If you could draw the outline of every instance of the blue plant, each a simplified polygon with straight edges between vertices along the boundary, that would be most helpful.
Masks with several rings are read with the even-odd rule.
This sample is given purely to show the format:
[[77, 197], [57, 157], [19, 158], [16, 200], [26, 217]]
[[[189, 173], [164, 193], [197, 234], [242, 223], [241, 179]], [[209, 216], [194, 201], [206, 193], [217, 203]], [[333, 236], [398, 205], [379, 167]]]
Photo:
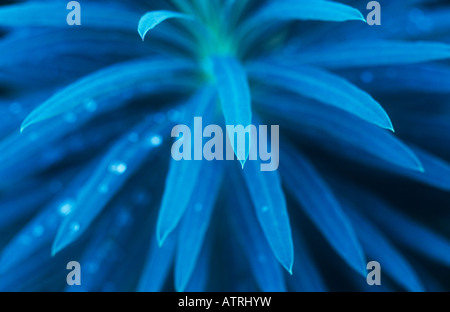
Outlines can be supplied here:
[[[382, 26], [368, 26], [364, 18], [367, 1], [351, 1], [347, 4], [322, 0], [249, 0], [81, 1], [81, 26], [66, 25], [66, 1], [28, 1], [0, 6], [0, 119], [0, 250], [0, 290], [193, 291], [252, 291], [401, 290], [416, 291], [449, 289], [450, 217], [448, 212], [450, 183], [449, 107], [450, 79], [449, 9], [439, 1], [382, 1]], [[202, 116], [205, 124], [280, 124], [280, 171], [260, 172], [259, 161], [175, 161], [170, 158], [170, 130], [178, 123], [192, 125], [194, 116]], [[66, 264], [75, 259], [82, 266], [82, 286], [66, 286]], [[366, 282], [368, 261], [379, 261], [383, 274], [382, 287], [369, 287]]]

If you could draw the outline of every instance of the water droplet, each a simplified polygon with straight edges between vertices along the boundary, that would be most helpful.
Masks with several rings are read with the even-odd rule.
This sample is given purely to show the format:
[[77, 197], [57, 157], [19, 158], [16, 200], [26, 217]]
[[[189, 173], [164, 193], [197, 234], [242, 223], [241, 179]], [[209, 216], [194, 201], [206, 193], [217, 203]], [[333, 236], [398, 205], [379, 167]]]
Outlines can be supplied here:
[[90, 112], [95, 112], [97, 110], [98, 106], [96, 101], [92, 100], [88, 101], [87, 101], [84, 106], [87, 111]]
[[78, 232], [80, 229], [80, 224], [77, 222], [72, 222], [69, 227], [72, 232], [73, 233]]
[[119, 227], [122, 227], [131, 223], [132, 217], [129, 211], [125, 209], [124, 209], [120, 211], [116, 217], [116, 222]]
[[154, 121], [157, 123], [161, 124], [161, 123], [165, 122], [166, 117], [164, 113], [160, 112], [154, 115]]
[[65, 202], [59, 207], [58, 211], [61, 216], [66, 216], [70, 214], [73, 208], [74, 204], [72, 200], [69, 200]]
[[132, 195], [132, 202], [137, 205], [147, 204], [150, 202], [151, 198], [151, 196], [144, 191], [142, 190], [137, 190], [139, 191], [134, 191]]
[[44, 232], [44, 227], [41, 225], [37, 225], [33, 228], [32, 232], [35, 237], [41, 237]]
[[121, 175], [125, 173], [127, 169], [127, 165], [125, 163], [121, 162], [117, 162], [112, 164], [109, 166], [109, 171], [117, 175]]
[[196, 205], [195, 203], [194, 210], [197, 212], [201, 212], [203, 209], [203, 205], [199, 203], [197, 203]]
[[15, 102], [11, 104], [10, 103], [9, 110], [10, 110], [12, 114], [17, 115], [21, 113], [22, 111], [22, 105], [21, 107], [20, 103]]
[[364, 71], [361, 75], [361, 77], [360, 77], [363, 82], [369, 84], [369, 83], [373, 82], [374, 78], [374, 76], [372, 72], [370, 71]]
[[263, 206], [262, 208], [262, 212], [268, 212], [269, 211], [269, 207], [267, 206]]
[[167, 113], [167, 115], [168, 119], [173, 122], [177, 122], [179, 119], [181, 114], [180, 113], [178, 110], [173, 109], [171, 110]]
[[109, 192], [109, 186], [106, 184], [103, 184], [99, 185], [97, 189], [99, 193], [105, 194]]
[[128, 140], [133, 143], [135, 143], [139, 141], [139, 134], [135, 132], [133, 132], [128, 135]]
[[163, 140], [162, 141], [162, 137], [158, 135], [155, 135], [150, 138], [150, 142], [153, 146], [157, 146], [161, 145]]
[[69, 113], [64, 114], [63, 119], [68, 123], [75, 123], [77, 120], [77, 116], [73, 113], [69, 112]]

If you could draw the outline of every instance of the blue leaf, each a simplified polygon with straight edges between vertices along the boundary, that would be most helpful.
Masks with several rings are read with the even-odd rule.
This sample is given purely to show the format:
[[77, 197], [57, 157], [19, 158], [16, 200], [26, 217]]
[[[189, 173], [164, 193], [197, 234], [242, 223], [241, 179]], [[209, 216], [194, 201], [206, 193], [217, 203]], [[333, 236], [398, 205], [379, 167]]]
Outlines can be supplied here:
[[[69, 11], [66, 7], [67, 3], [45, 2], [27, 3], [29, 2], [4, 6], [0, 7], [0, 26], [17, 27], [61, 27], [68, 28], [66, 18]], [[82, 4], [81, 12], [82, 18], [82, 27], [96, 28], [109, 30], [113, 29], [120, 30], [127, 30], [131, 31], [135, 28], [136, 24], [139, 19], [139, 15], [122, 6], [99, 3], [85, 3]]]
[[[130, 198], [133, 196], [128, 194], [122, 196], [110, 206], [103, 218], [100, 219], [90, 237], [88, 244], [84, 247], [82, 257], [79, 262], [82, 266], [82, 284], [76, 287], [68, 285], [65, 290], [71, 292], [110, 291], [110, 288], [120, 286], [115, 283], [115, 277], [119, 271], [127, 271], [127, 266], [130, 255], [138, 249], [141, 256], [142, 254], [142, 245], [149, 243], [146, 235], [149, 231], [146, 229], [140, 233], [139, 237], [136, 237], [134, 229], [143, 226], [147, 225], [148, 218], [143, 217], [142, 213], [146, 211], [135, 209], [139, 206], [130, 203]], [[119, 265], [123, 270], [116, 270]], [[107, 279], [109, 283], [101, 283]], [[131, 262], [137, 262], [133, 258]], [[143, 208], [142, 204], [139, 208]], [[129, 275], [129, 272], [124, 273]]]
[[406, 42], [379, 40], [366, 40], [364, 41], [349, 41], [331, 45], [327, 45], [325, 49], [323, 47], [319, 48], [309, 49], [300, 51], [297, 55], [289, 57], [280, 57], [280, 61], [284, 61], [286, 65], [295, 65], [301, 62], [329, 68], [360, 67], [408, 64], [432, 61], [446, 59], [450, 58], [450, 44], [434, 42]]
[[419, 252], [425, 256], [450, 267], [450, 241], [412, 219], [408, 216], [398, 211], [393, 207], [376, 196], [370, 193], [357, 188], [358, 195], [353, 190], [352, 194], [352, 198], [357, 198], [359, 204], [363, 202], [365, 206], [364, 213], [377, 223], [393, 240], [406, 246], [410, 249]]
[[[136, 40], [128, 34], [118, 33], [107, 33], [100, 37], [95, 32], [85, 31], [67, 33], [67, 30], [58, 29], [50, 31], [39, 32], [30, 37], [29, 33], [12, 36], [0, 41], [0, 68], [9, 68], [25, 64], [29, 67], [36, 67], [44, 63], [46, 70], [50, 69], [49, 63], [57, 63], [64, 62], [62, 56], [69, 54], [84, 55], [88, 53], [93, 59], [95, 55], [102, 55], [104, 59], [108, 55], [119, 55], [128, 56], [133, 55], [142, 57], [152, 52], [152, 47], [136, 43]], [[30, 63], [30, 55], [39, 60], [39, 64]]]
[[[30, 125], [49, 118], [56, 116], [89, 100], [94, 100], [100, 97], [113, 97], [131, 88], [136, 88], [136, 85], [150, 82], [154, 80], [153, 84], [160, 87], [164, 81], [163, 77], [170, 78], [166, 83], [171, 84], [170, 80], [173, 80], [173, 75], [182, 73], [193, 69], [191, 63], [185, 61], [153, 58], [140, 60], [112, 66], [90, 75], [74, 83], [57, 93], [33, 111], [23, 122], [21, 132]], [[155, 90], [151, 83], [147, 86], [150, 91]]]
[[409, 291], [418, 292], [424, 291], [424, 287], [413, 269], [407, 261], [397, 250], [382, 233], [367, 220], [356, 213], [354, 207], [347, 203], [346, 206], [350, 208], [347, 212], [352, 220], [358, 235], [367, 253], [371, 260], [379, 262], [383, 271], [387, 272], [388, 275], [400, 285]]
[[266, 84], [275, 86], [295, 92], [304, 96], [339, 108], [355, 115], [364, 120], [379, 126], [393, 131], [393, 127], [388, 115], [377, 101], [376, 101], [368, 94], [347, 81], [340, 77], [316, 68], [305, 66], [297, 66], [293, 68], [278, 65], [271, 65], [265, 62], [255, 62], [248, 66], [250, 77], [260, 80]]
[[450, 191], [450, 164], [447, 162], [417, 147], [412, 147], [413, 152], [416, 154], [423, 167], [423, 172], [419, 172], [393, 166], [384, 162], [380, 163], [378, 160], [367, 159], [366, 162], [375, 166], [384, 168], [393, 172], [413, 179], [445, 191]]
[[[420, 161], [411, 149], [399, 140], [392, 134], [383, 130], [356, 117], [343, 111], [314, 102], [309, 101], [304, 99], [263, 95], [259, 95], [254, 99], [272, 114], [276, 115], [294, 125], [293, 130], [320, 138], [318, 142], [330, 147], [330, 140], [333, 144], [340, 143], [351, 146], [359, 150], [374, 156], [382, 160], [403, 168], [423, 172], [424, 170]], [[333, 145], [333, 150], [339, 152], [345, 152], [345, 147], [337, 148]], [[299, 128], [299, 124], [305, 126]]]
[[[166, 237], [175, 229], [183, 215], [196, 188], [203, 163], [203, 161], [195, 160], [187, 160], [183, 159], [178, 161], [172, 159], [170, 166], [169, 172], [166, 178], [166, 185], [159, 214], [157, 226], [157, 235], [159, 244], [162, 245]], [[194, 116], [201, 116], [204, 118], [209, 116], [209, 112], [215, 100], [215, 92], [214, 88], [206, 87], [193, 96], [187, 105], [194, 108]], [[189, 128], [195, 131], [194, 126], [192, 121]], [[187, 118], [194, 118], [190, 116]]]
[[201, 247], [201, 252], [198, 257], [198, 260], [192, 273], [192, 276], [189, 282], [186, 286], [186, 292], [205, 292], [208, 285], [210, 274], [211, 259], [213, 250], [212, 241], [208, 236], [205, 240], [205, 244]]
[[362, 248], [351, 224], [334, 195], [329, 187], [316, 170], [303, 155], [290, 149], [285, 151], [282, 164], [283, 178], [286, 183], [286, 187], [290, 190], [302, 207], [305, 212], [318, 228], [337, 253], [357, 272], [364, 276], [366, 275], [366, 262], [364, 252]]
[[294, 227], [293, 229], [295, 249], [295, 258], [296, 260], [293, 267], [294, 274], [288, 277], [287, 281], [293, 292], [323, 292], [328, 290], [321, 275], [320, 270], [308, 247], [305, 243], [298, 230]]
[[223, 166], [219, 163], [204, 163], [200, 173], [201, 179], [198, 183], [196, 189], [196, 196], [191, 199], [180, 225], [177, 244], [177, 253], [175, 265], [175, 283], [177, 291], [184, 291], [186, 288], [196, 265], [201, 250], [214, 208], [217, 195], [221, 185]]
[[279, 262], [284, 266], [286, 270], [292, 274], [292, 268], [294, 260], [292, 236], [291, 231], [284, 193], [281, 186], [281, 182], [277, 171], [261, 171], [260, 165], [260, 161], [249, 161], [249, 163], [243, 172], [244, 179], [250, 194], [257, 217], [271, 248]]
[[361, 13], [356, 9], [340, 3], [330, 1], [318, 0], [279, 0], [277, 1], [270, 1], [258, 12], [246, 22], [242, 28], [246, 30], [255, 28], [269, 22], [276, 21], [308, 20], [329, 21], [340, 22], [352, 20], [356, 20], [365, 22], [365, 20]]
[[27, 224], [21, 230], [8, 244], [2, 251], [0, 259], [0, 274], [10, 270], [29, 258], [40, 250], [46, 250], [47, 254], [50, 254], [50, 245], [56, 234], [63, 217], [71, 213], [74, 203], [74, 198], [77, 190], [80, 184], [84, 184], [88, 177], [92, 171], [92, 165], [90, 165], [74, 178], [58, 196], [48, 204]]
[[396, 93], [404, 91], [424, 92], [431, 93], [446, 94], [450, 93], [450, 84], [446, 82], [450, 79], [450, 68], [442, 64], [414, 64], [405, 66], [393, 66], [372, 68], [363, 70], [341, 70], [340, 73], [352, 81], [361, 81], [361, 85], [368, 91], [372, 93]]
[[[252, 124], [251, 97], [250, 90], [246, 73], [239, 61], [231, 57], [216, 57], [212, 59], [213, 65], [213, 71], [216, 81], [216, 85], [221, 102], [226, 125], [235, 126], [241, 125], [245, 128]], [[251, 144], [249, 139], [247, 145], [245, 140], [238, 136], [237, 142], [232, 146], [238, 159], [243, 167], [247, 160]], [[245, 150], [245, 154], [241, 152]]]
[[268, 243], [268, 238], [264, 239], [264, 233], [260, 225], [257, 221], [255, 213], [251, 209], [252, 203], [248, 193], [242, 187], [242, 179], [233, 171], [230, 175], [230, 181], [233, 187], [229, 198], [228, 207], [232, 212], [230, 216], [231, 225], [246, 257], [250, 263], [250, 267], [258, 285], [262, 291], [286, 291], [285, 283], [281, 268], [274, 254], [270, 252], [270, 246]]
[[146, 264], [141, 274], [138, 289], [139, 292], [158, 292], [162, 290], [173, 261], [175, 250], [175, 241], [171, 234], [170, 236], [168, 236], [164, 245], [160, 246], [156, 239], [152, 239], [151, 247], [149, 250], [147, 257]]
[[168, 19], [175, 19], [194, 20], [194, 17], [184, 14], [176, 12], [168, 11], [155, 11], [149, 12], [142, 16], [140, 20], [139, 19], [138, 31], [143, 41], [144, 41], [146, 34], [155, 27], [163, 22]]
[[52, 247], [52, 254], [54, 255], [77, 239], [86, 231], [93, 221], [101, 212], [106, 205], [127, 180], [139, 167], [150, 153], [154, 151], [156, 147], [162, 144], [162, 139], [164, 132], [168, 132], [168, 124], [158, 125], [151, 116], [132, 131], [133, 135], [127, 134], [120, 139], [107, 153], [92, 173], [91, 176], [79, 191], [75, 200], [75, 204], [72, 213], [63, 219]]

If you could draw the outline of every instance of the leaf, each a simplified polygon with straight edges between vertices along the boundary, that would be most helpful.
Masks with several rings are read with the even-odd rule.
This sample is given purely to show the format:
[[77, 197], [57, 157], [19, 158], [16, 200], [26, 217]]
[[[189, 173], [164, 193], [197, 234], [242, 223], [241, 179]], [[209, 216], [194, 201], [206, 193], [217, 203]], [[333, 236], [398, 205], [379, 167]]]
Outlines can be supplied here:
[[296, 260], [293, 267], [294, 274], [286, 279], [293, 292], [322, 292], [327, 291], [327, 288], [318, 267], [318, 263], [314, 260], [308, 247], [303, 240], [301, 233], [293, 226], [293, 234], [295, 249], [295, 258]]
[[123, 92], [131, 88], [135, 88], [136, 85], [151, 82], [154, 78], [154, 82], [147, 86], [149, 92], [154, 91], [154, 87], [173, 83], [174, 75], [179, 74], [193, 69], [192, 64], [188, 62], [179, 60], [173, 60], [153, 57], [111, 66], [83, 78], [58, 92], [28, 115], [22, 124], [21, 133], [29, 126], [36, 123], [58, 115], [86, 102], [88, 100], [95, 100], [101, 97], [114, 97]]
[[357, 272], [366, 277], [366, 263], [364, 252], [362, 248], [351, 224], [334, 195], [329, 187], [316, 170], [303, 155], [296, 151], [290, 149], [284, 151], [284, 155], [282, 165], [282, 175], [287, 187], [295, 197], [300, 204], [307, 215], [313, 222], [336, 252]]
[[[15, 27], [61, 27], [68, 28], [66, 19], [67, 15], [70, 11], [66, 8], [67, 3], [55, 2], [27, 2], [23, 3], [10, 5], [0, 7], [0, 26]], [[106, 5], [102, 3], [85, 3], [82, 4], [81, 12], [82, 16], [82, 27], [96, 28], [108, 30], [126, 30], [133, 31], [140, 16], [126, 7], [110, 4]]]
[[288, 213], [284, 194], [281, 186], [281, 182], [277, 171], [260, 171], [260, 161], [249, 161], [247, 166], [242, 173], [253, 203], [257, 217], [271, 248], [279, 262], [284, 266], [286, 270], [292, 274], [292, 268], [294, 260], [292, 236]]
[[[226, 125], [235, 126], [241, 125], [245, 128], [252, 124], [251, 97], [249, 85], [246, 73], [239, 61], [232, 57], [224, 57], [216, 57], [212, 58], [213, 67], [213, 71], [216, 81], [216, 86], [221, 103]], [[247, 143], [245, 139], [238, 136], [237, 142], [232, 146], [237, 157], [243, 168], [247, 160], [251, 144], [250, 139]], [[244, 149], [246, 154], [241, 153]]]
[[145, 266], [140, 277], [138, 288], [138, 292], [160, 292], [162, 289], [166, 280], [172, 265], [175, 248], [175, 239], [170, 235], [163, 246], [160, 246], [156, 239], [152, 239], [151, 246], [148, 253]]
[[149, 12], [142, 16], [140, 20], [139, 19], [138, 31], [143, 41], [145, 40], [145, 37], [148, 32], [156, 27], [156, 26], [169, 19], [175, 19], [194, 20], [194, 17], [184, 14], [176, 12], [170, 11], [160, 10], [162, 11], [155, 11]]
[[364, 212], [382, 228], [394, 240], [406, 246], [410, 249], [418, 252], [428, 258], [430, 258], [447, 266], [450, 266], [450, 241], [442, 236], [429, 229], [393, 207], [376, 196], [367, 192], [364, 192], [358, 189], [360, 192], [359, 199], [363, 200], [367, 206]]
[[409, 42], [378, 40], [366, 40], [364, 41], [349, 41], [331, 45], [327, 45], [326, 48], [303, 50], [297, 55], [291, 57], [287, 56], [280, 57], [280, 60], [288, 64], [295, 65], [301, 62], [316, 65], [321, 67], [336, 68], [361, 67], [408, 64], [434, 61], [450, 58], [450, 44], [435, 42]]
[[233, 172], [230, 175], [230, 181], [233, 187], [230, 196], [227, 196], [228, 202], [228, 207], [232, 212], [230, 215], [230, 221], [237, 239], [242, 248], [242, 250], [249, 262], [254, 277], [259, 287], [263, 291], [286, 291], [285, 283], [281, 268], [274, 254], [270, 252], [271, 247], [268, 243], [268, 238], [264, 239], [264, 233], [260, 225], [257, 221], [255, 213], [250, 209], [252, 205], [251, 199], [246, 191], [242, 186], [242, 180], [237, 173]]
[[207, 289], [210, 276], [211, 259], [213, 251], [212, 239], [206, 236], [205, 242], [198, 257], [198, 260], [193, 271], [189, 282], [186, 286], [185, 291], [189, 293], [190, 292], [205, 292]]
[[204, 163], [200, 173], [201, 178], [196, 187], [196, 196], [192, 197], [180, 225], [177, 244], [177, 252], [175, 264], [175, 282], [176, 290], [180, 292], [185, 291], [196, 266], [205, 238], [206, 233], [209, 226], [215, 203], [221, 184], [223, 173], [223, 166], [217, 162], [211, 163]]
[[[131, 270], [136, 268], [136, 252], [142, 259], [142, 246], [148, 244], [148, 239], [150, 232], [148, 228], [149, 218], [154, 217], [153, 213], [149, 215], [145, 208], [147, 208], [149, 204], [154, 205], [150, 199], [145, 199], [138, 202], [133, 200], [134, 195], [135, 185], [128, 185], [125, 192], [109, 205], [109, 207], [95, 225], [95, 229], [90, 236], [88, 242], [83, 246], [81, 259], [77, 260], [81, 264], [84, 269], [82, 273], [82, 284], [75, 287], [66, 284], [65, 292], [89, 292], [96, 291], [109, 292], [116, 291], [120, 288], [120, 283], [124, 283]], [[136, 235], [135, 228], [140, 228], [140, 235]], [[117, 270], [118, 264], [123, 269]], [[109, 283], [103, 283], [107, 279]]]
[[246, 30], [250, 30], [266, 23], [277, 21], [308, 20], [329, 21], [340, 22], [352, 20], [365, 21], [364, 17], [362, 15], [358, 10], [346, 5], [339, 3], [330, 1], [318, 0], [279, 0], [277, 1], [270, 1], [252, 17], [249, 20], [242, 28]]
[[259, 80], [269, 85], [289, 90], [304, 96], [341, 109], [355, 115], [368, 122], [393, 131], [393, 127], [389, 117], [380, 104], [376, 101], [368, 94], [342, 78], [336, 75], [320, 70], [321, 69], [305, 66], [298, 66], [294, 68], [289, 68], [261, 62], [254, 62], [248, 67], [249, 73], [252, 78]]
[[372, 165], [383, 168], [390, 171], [426, 184], [445, 191], [450, 191], [450, 164], [447, 162], [417, 147], [412, 147], [412, 150], [418, 158], [424, 168], [422, 172], [414, 171], [396, 167], [386, 163], [378, 161], [378, 159], [367, 159], [366, 162]]
[[450, 84], [446, 82], [450, 79], [450, 68], [442, 64], [414, 64], [410, 65], [398, 66], [379, 67], [367, 69], [357, 69], [341, 70], [340, 73], [352, 81], [362, 81], [364, 87], [368, 92], [375, 93], [398, 93], [404, 91], [408, 91], [445, 94], [450, 93]]
[[[80, 54], [85, 55], [88, 50], [92, 59], [115, 55], [142, 57], [152, 52], [152, 47], [143, 45], [127, 33], [108, 33], [99, 37], [97, 32], [83, 31], [67, 34], [67, 30], [57, 29], [38, 33], [31, 36], [29, 34], [21, 33], [0, 41], [0, 68], [13, 68], [17, 71], [17, 66], [22, 66], [25, 64], [29, 67], [36, 67], [41, 66], [47, 70], [51, 68], [51, 64], [58, 64], [57, 68], [61, 69], [64, 58], [67, 54], [76, 55]], [[30, 55], [39, 60], [39, 64], [30, 64]], [[100, 66], [103, 64], [97, 59]]]
[[[64, 216], [70, 213], [73, 207], [73, 198], [80, 185], [85, 183], [92, 171], [93, 166], [89, 164], [86, 168], [67, 184], [63, 191], [60, 192], [57, 197], [45, 206], [31, 221], [26, 224], [2, 250], [0, 258], [0, 275], [16, 267], [31, 257], [40, 250], [46, 250], [51, 243], [55, 236], [58, 228]], [[24, 211], [18, 206], [14, 207], [21, 212]], [[42, 193], [42, 190], [36, 187], [37, 190]]]
[[[176, 227], [184, 214], [199, 181], [199, 177], [203, 166], [204, 161], [188, 160], [184, 160], [176, 161], [172, 159], [170, 165], [169, 172], [166, 178], [166, 184], [157, 223], [157, 236], [160, 246], [164, 243], [165, 239]], [[194, 116], [201, 116], [205, 118], [209, 117], [209, 110], [212, 106], [215, 99], [215, 89], [206, 86], [189, 100], [188, 107], [194, 107]], [[189, 129], [194, 129], [193, 120], [189, 125]], [[189, 119], [194, 117], [188, 116]]]
[[348, 211], [358, 235], [367, 253], [371, 260], [379, 262], [383, 271], [385, 272], [400, 285], [406, 289], [413, 292], [420, 292], [424, 291], [424, 287], [413, 269], [407, 261], [382, 233], [367, 220], [356, 213], [354, 209], [349, 209]]
[[162, 138], [164, 133], [169, 131], [169, 124], [157, 125], [152, 118], [148, 118], [136, 127], [132, 132], [139, 140], [130, 140], [130, 134], [124, 135], [106, 154], [98, 165], [93, 171], [89, 179], [83, 184], [76, 197], [74, 206], [71, 213], [65, 217], [59, 228], [52, 247], [52, 254], [54, 255], [67, 246], [79, 238], [89, 227], [94, 220], [113, 197], [118, 192], [128, 179], [140, 166], [149, 154], [155, 150], [162, 142]]
[[[424, 170], [420, 161], [411, 149], [394, 136], [394, 135], [341, 110], [304, 99], [286, 96], [281, 97], [265, 94], [255, 96], [255, 101], [261, 104], [263, 108], [273, 115], [278, 116], [293, 125], [293, 130], [305, 134], [319, 138], [317, 142], [329, 148], [333, 146], [333, 151], [345, 153], [348, 145], [358, 150], [374, 156], [384, 161], [400, 167], [416, 171], [423, 172]], [[341, 143], [345, 146], [337, 149], [335, 145]], [[361, 153], [354, 154], [357, 156]]]

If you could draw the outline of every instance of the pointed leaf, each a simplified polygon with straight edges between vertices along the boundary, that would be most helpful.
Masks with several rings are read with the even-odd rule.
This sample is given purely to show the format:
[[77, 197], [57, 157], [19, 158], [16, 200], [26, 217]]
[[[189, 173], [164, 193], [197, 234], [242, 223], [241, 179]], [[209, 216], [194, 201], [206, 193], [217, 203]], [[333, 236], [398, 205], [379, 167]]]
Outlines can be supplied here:
[[178, 19], [193, 20], [194, 18], [192, 16], [176, 12], [170, 11], [160, 10], [162, 11], [155, 11], [149, 12], [142, 16], [140, 20], [139, 19], [138, 31], [143, 41], [144, 41], [146, 34], [155, 27], [168, 19]]
[[223, 167], [221, 163], [204, 163], [200, 175], [201, 177], [196, 188], [196, 196], [192, 197], [180, 225], [177, 244], [177, 252], [175, 266], [175, 284], [177, 291], [185, 291], [195, 268], [205, 237], [210, 221], [222, 179]]
[[276, 1], [270, 1], [246, 23], [243, 29], [252, 29], [269, 22], [278, 21], [307, 20], [329, 21], [340, 22], [352, 20], [365, 21], [365, 20], [361, 13], [356, 9], [346, 5], [336, 2], [320, 0], [280, 0]]
[[326, 49], [313, 49], [302, 51], [294, 57], [288, 58], [283, 57], [284, 62], [294, 64], [299, 62], [312, 64], [323, 67], [333, 68], [360, 67], [408, 64], [432, 61], [446, 59], [450, 58], [450, 44], [434, 42], [408, 42], [377, 40], [366, 40], [364, 41], [350, 41], [326, 46]]
[[171, 236], [167, 237], [165, 244], [161, 247], [156, 239], [152, 239], [152, 243], [147, 256], [146, 264], [140, 277], [138, 289], [139, 292], [161, 292], [173, 262], [173, 260], [175, 249], [175, 241], [171, 234]]
[[321, 274], [319, 266], [313, 257], [309, 249], [298, 230], [294, 226], [293, 233], [295, 249], [295, 257], [296, 261], [294, 263], [293, 270], [294, 274], [286, 279], [288, 283], [292, 288], [292, 291], [297, 292], [322, 292], [327, 291], [327, 288]]
[[450, 266], [450, 241], [432, 230], [407, 216], [374, 195], [367, 192], [362, 192], [358, 188], [359, 194], [358, 200], [363, 200], [367, 206], [364, 212], [375, 222], [383, 228], [392, 239], [422, 254], [427, 257], [435, 260], [445, 265]]
[[[70, 11], [66, 8], [68, 2], [44, 2], [28, 2], [4, 6], [0, 6], [0, 26], [17, 27], [59, 27], [68, 28], [66, 19], [67, 15]], [[82, 23], [81, 27], [97, 28], [111, 30], [111, 29], [128, 30], [133, 31], [140, 16], [126, 7], [116, 5], [84, 2], [81, 7]]]
[[351, 224], [334, 195], [329, 187], [316, 170], [303, 155], [296, 151], [290, 149], [285, 151], [282, 164], [283, 176], [287, 187], [292, 193], [300, 204], [307, 215], [314, 223], [337, 253], [357, 272], [364, 276], [367, 274], [366, 267], [366, 262], [363, 250]]
[[[220, 98], [226, 125], [235, 126], [241, 125], [245, 128], [252, 124], [251, 97], [250, 90], [246, 73], [239, 61], [231, 57], [216, 57], [212, 59], [213, 67], [213, 71], [216, 81], [216, 85]], [[247, 142], [238, 136], [237, 142], [232, 146], [238, 159], [243, 167], [248, 157], [250, 142]], [[245, 154], [241, 152], [245, 150]]]
[[244, 179], [250, 194], [257, 217], [271, 248], [279, 262], [284, 266], [286, 270], [292, 274], [292, 268], [294, 260], [293, 250], [293, 246], [291, 230], [284, 193], [281, 186], [281, 182], [277, 171], [261, 171], [260, 165], [260, 161], [250, 161], [243, 172]]
[[270, 252], [270, 246], [267, 239], [264, 239], [264, 233], [260, 225], [254, 212], [251, 208], [252, 202], [247, 191], [242, 185], [242, 179], [236, 172], [230, 173], [230, 181], [233, 186], [232, 196], [228, 196], [228, 206], [233, 212], [230, 216], [230, 221], [237, 239], [240, 244], [245, 255], [249, 262], [254, 277], [259, 287], [263, 291], [285, 291], [286, 288], [281, 266], [272, 252]]
[[186, 287], [186, 292], [205, 292], [207, 288], [210, 275], [211, 258], [213, 250], [212, 241], [209, 237], [207, 237], [199, 255], [198, 260], [196, 264], [192, 273], [192, 277], [191, 277], [189, 282]]
[[64, 216], [70, 214], [74, 204], [74, 197], [80, 185], [84, 184], [94, 168], [91, 164], [71, 181], [66, 186], [63, 191], [59, 193], [57, 197], [48, 204], [27, 224], [16, 235], [2, 250], [0, 258], [0, 274], [7, 272], [31, 257], [39, 251], [49, 247], [57, 232], [57, 230]]
[[[289, 122], [292, 126], [294, 131], [320, 138], [318, 142], [329, 148], [333, 145], [333, 151], [342, 153], [346, 153], [345, 147], [349, 145], [360, 152], [362, 151], [397, 166], [420, 172], [424, 171], [422, 164], [412, 150], [398, 139], [391, 133], [385, 131], [352, 115], [338, 109], [303, 99], [295, 98], [272, 96], [265, 95], [258, 96], [254, 99], [263, 106], [265, 110]], [[334, 145], [338, 143], [344, 143], [344, 147], [336, 149]], [[299, 124], [305, 126], [299, 128]]]
[[125, 183], [130, 176], [137, 170], [149, 154], [153, 151], [161, 144], [164, 133], [169, 131], [168, 124], [158, 125], [153, 118], [148, 118], [144, 122], [137, 126], [132, 132], [138, 139], [130, 139], [130, 134], [125, 135], [110, 149], [92, 173], [90, 177], [77, 194], [74, 205], [70, 215], [66, 216], [60, 226], [56, 237], [52, 247], [52, 254], [54, 255], [80, 237], [88, 228], [94, 220], [101, 212], [111, 199]]
[[[88, 76], [76, 82], [57, 93], [33, 111], [25, 120], [22, 124], [22, 131], [32, 124], [53, 117], [84, 103], [88, 100], [94, 100], [100, 97], [114, 97], [135, 86], [155, 79], [154, 85], [159, 87], [165, 83], [173, 84], [173, 75], [185, 72], [192, 68], [192, 64], [183, 61], [166, 59], [160, 59], [150, 58], [111, 66]], [[152, 91], [154, 87], [150, 83], [149, 91]]]
[[[157, 236], [159, 244], [162, 245], [166, 237], [176, 228], [186, 209], [199, 181], [199, 177], [203, 164], [204, 160], [188, 160], [182, 159], [178, 161], [172, 159], [166, 180], [166, 184], [157, 223]], [[202, 129], [194, 129], [194, 117], [200, 117], [207, 118], [215, 100], [215, 89], [207, 87], [193, 96], [187, 105], [193, 108], [194, 116], [186, 117], [191, 120], [189, 128], [195, 131], [202, 131]]]
[[393, 130], [392, 124], [389, 117], [380, 104], [376, 101], [368, 94], [342, 78], [338, 76], [313, 67], [303, 66], [299, 66], [292, 68], [256, 62], [252, 64], [248, 67], [251, 77], [260, 80], [266, 84], [286, 89], [312, 99], [334, 106], [351, 113], [359, 117], [364, 120], [386, 129]]
[[339, 71], [346, 77], [352, 81], [361, 81], [365, 89], [371, 93], [398, 93], [404, 91], [408, 91], [432, 93], [446, 94], [450, 93], [450, 84], [446, 82], [450, 81], [450, 68], [442, 64], [411, 64], [413, 65], [395, 66], [379, 67], [367, 69], [352, 69]]
[[[413, 292], [420, 292], [425, 290], [422, 284], [414, 270], [408, 262], [380, 231], [367, 220], [356, 213], [354, 209], [349, 209], [348, 213], [351, 218], [360, 239], [371, 261], [376, 261], [380, 263], [382, 269], [394, 280], [400, 285], [406, 289]], [[349, 203], [347, 207], [351, 207]]]

